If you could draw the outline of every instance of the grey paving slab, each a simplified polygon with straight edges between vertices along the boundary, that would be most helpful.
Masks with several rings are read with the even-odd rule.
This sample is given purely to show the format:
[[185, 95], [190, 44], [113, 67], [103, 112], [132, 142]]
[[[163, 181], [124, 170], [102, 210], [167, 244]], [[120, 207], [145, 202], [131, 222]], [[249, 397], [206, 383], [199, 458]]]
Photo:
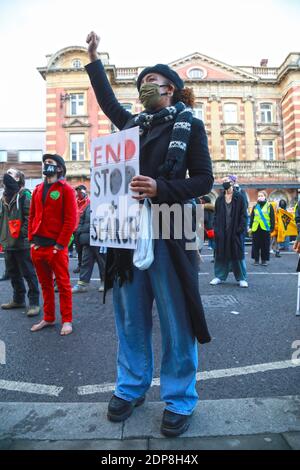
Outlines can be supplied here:
[[[267, 398], [226, 399], [222, 400], [209, 400], [200, 402], [193, 415], [189, 430], [185, 433], [185, 437], [199, 437], [241, 435], [246, 435], [268, 433], [278, 433], [290, 431], [300, 431], [300, 396], [287, 397]], [[123, 438], [143, 438], [150, 437], [158, 438], [162, 437], [159, 431], [163, 409], [162, 403], [147, 403], [136, 409], [133, 415], [124, 425]]]
[[72, 440], [52, 441], [46, 440], [42, 441], [28, 440], [20, 440], [10, 441], [7, 449], [12, 450], [79, 450], [83, 451], [96, 450], [147, 450], [148, 446], [148, 440], [118, 440], [102, 439], [100, 440]]
[[103, 403], [28, 403], [0, 403], [0, 439], [66, 440], [71, 439], [121, 439], [122, 435], [122, 423], [111, 423], [106, 419], [107, 404]]
[[300, 450], [300, 432], [291, 432], [287, 433], [284, 433], [283, 436], [286, 440], [290, 447], [294, 450]]
[[274, 435], [265, 434], [265, 435], [240, 436], [205, 438], [191, 438], [161, 439], [149, 439], [149, 450], [291, 450], [291, 448], [285, 440], [280, 434]]

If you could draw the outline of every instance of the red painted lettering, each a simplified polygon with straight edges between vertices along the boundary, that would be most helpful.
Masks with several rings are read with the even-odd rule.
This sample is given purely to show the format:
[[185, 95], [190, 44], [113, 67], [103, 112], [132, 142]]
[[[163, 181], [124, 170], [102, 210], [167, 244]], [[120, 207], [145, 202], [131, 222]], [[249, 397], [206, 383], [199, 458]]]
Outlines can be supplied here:
[[125, 142], [125, 159], [126, 161], [132, 159], [135, 155], [136, 149], [134, 141], [127, 139]]
[[120, 160], [120, 156], [121, 146], [119, 142], [118, 144], [117, 151], [117, 155], [114, 150], [111, 146], [112, 145], [107, 145], [106, 148], [106, 163], [109, 163], [109, 157], [113, 157], [112, 158], [117, 164]]
[[100, 166], [101, 164], [102, 155], [101, 150], [102, 150], [102, 146], [99, 146], [94, 148], [94, 166]]

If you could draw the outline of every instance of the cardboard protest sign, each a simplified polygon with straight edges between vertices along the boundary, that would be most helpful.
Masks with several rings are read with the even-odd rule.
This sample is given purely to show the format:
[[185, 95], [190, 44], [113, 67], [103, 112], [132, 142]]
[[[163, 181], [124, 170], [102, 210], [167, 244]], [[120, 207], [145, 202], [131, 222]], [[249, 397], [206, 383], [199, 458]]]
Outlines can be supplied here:
[[139, 212], [139, 205], [132, 197], [132, 193], [129, 188], [132, 177], [139, 174], [139, 128], [135, 127], [130, 129], [118, 132], [92, 140], [91, 153], [91, 219], [90, 244], [97, 246], [132, 249], [136, 248], [136, 235]]

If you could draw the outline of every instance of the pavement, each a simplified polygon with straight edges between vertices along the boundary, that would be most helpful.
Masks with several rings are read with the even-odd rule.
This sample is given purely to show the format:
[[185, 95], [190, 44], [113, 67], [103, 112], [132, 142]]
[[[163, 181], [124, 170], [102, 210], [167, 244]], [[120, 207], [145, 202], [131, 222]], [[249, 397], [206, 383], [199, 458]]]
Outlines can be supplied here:
[[[199, 347], [199, 369], [197, 385], [200, 400], [192, 418], [190, 428], [182, 437], [170, 439], [162, 436], [159, 431], [164, 404], [159, 401], [159, 373], [160, 351], [159, 322], [154, 308], [154, 330], [155, 378], [144, 405], [136, 409], [131, 417], [124, 423], [110, 423], [106, 417], [107, 402], [114, 388], [116, 343], [110, 294], [106, 306], [101, 305], [96, 270], [89, 293], [79, 295], [74, 303], [74, 334], [67, 338], [59, 338], [59, 326], [34, 336], [28, 331], [32, 322], [20, 311], [0, 313], [0, 450], [124, 450], [300, 450], [300, 353], [295, 360], [291, 356], [300, 345], [300, 317], [295, 316], [296, 287], [297, 277], [295, 270], [297, 256], [291, 253], [284, 254], [279, 260], [272, 258], [268, 268], [252, 267], [248, 253], [249, 289], [240, 289], [231, 277], [223, 286], [209, 286], [213, 268], [210, 253], [206, 248], [199, 276], [199, 283], [213, 340], [208, 347]], [[2, 282], [0, 296], [5, 301], [10, 291], [10, 282]], [[6, 348], [6, 360], [1, 362], [1, 339]], [[71, 260], [72, 270], [77, 260]]]
[[300, 450], [300, 396], [289, 396], [280, 398], [257, 399], [206, 400], [198, 404], [192, 418], [190, 428], [181, 438], [164, 438], [159, 431], [163, 407], [162, 403], [148, 402], [136, 409], [131, 417], [123, 423], [111, 423], [106, 418], [107, 404], [100, 403], [1, 403], [0, 408], [1, 423], [0, 428], [0, 450], [15, 450], [72, 450], [225, 450]]

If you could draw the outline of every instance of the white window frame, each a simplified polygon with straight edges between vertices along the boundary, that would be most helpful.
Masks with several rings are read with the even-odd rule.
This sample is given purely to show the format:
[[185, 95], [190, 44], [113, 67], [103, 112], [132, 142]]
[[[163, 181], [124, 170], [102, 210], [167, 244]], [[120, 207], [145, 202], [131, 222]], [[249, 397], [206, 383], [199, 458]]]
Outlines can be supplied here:
[[[80, 133], [76, 134], [70, 134], [69, 140], [70, 148], [70, 160], [73, 161], [84, 161], [85, 159], [85, 134], [83, 133]], [[74, 156], [75, 154], [75, 158], [73, 158]]]
[[[238, 161], [239, 159], [239, 141], [234, 139], [230, 139], [226, 140], [226, 159], [232, 161]], [[236, 144], [229, 144], [231, 143], [235, 142], [234, 143]]]
[[[237, 103], [231, 102], [232, 103], [227, 102], [229, 103], [224, 103], [223, 107], [224, 117], [224, 122], [229, 124], [230, 123], [238, 123], [238, 107]], [[230, 108], [231, 106], [231, 110]]]
[[275, 161], [276, 159], [275, 148], [275, 144], [274, 140], [268, 139], [263, 139], [262, 142], [262, 159], [264, 160], [271, 161]]
[[38, 149], [25, 149], [23, 150], [19, 150], [18, 152], [18, 156], [19, 162], [42, 162], [42, 159], [43, 151]]
[[193, 66], [187, 70], [187, 77], [193, 80], [202, 80], [207, 76], [207, 72], [204, 68], [197, 66]]
[[0, 150], [0, 163], [7, 162], [7, 153], [9, 153], [5, 150]]
[[[265, 103], [260, 103], [260, 119], [262, 123], [272, 123], [273, 121], [273, 105], [272, 103], [264, 102]], [[263, 106], [267, 106], [270, 108], [268, 109], [263, 109]]]
[[[84, 93], [71, 93], [70, 95], [69, 108], [70, 113], [68, 113], [72, 116], [77, 116], [84, 115], [85, 113], [85, 98]], [[73, 113], [73, 104], [75, 108]]]
[[194, 108], [193, 111], [194, 116], [199, 119], [203, 121], [204, 123], [204, 104], [200, 102], [196, 103]]
[[82, 63], [80, 59], [74, 59], [72, 62], [72, 64], [73, 68], [78, 69], [82, 68]]

